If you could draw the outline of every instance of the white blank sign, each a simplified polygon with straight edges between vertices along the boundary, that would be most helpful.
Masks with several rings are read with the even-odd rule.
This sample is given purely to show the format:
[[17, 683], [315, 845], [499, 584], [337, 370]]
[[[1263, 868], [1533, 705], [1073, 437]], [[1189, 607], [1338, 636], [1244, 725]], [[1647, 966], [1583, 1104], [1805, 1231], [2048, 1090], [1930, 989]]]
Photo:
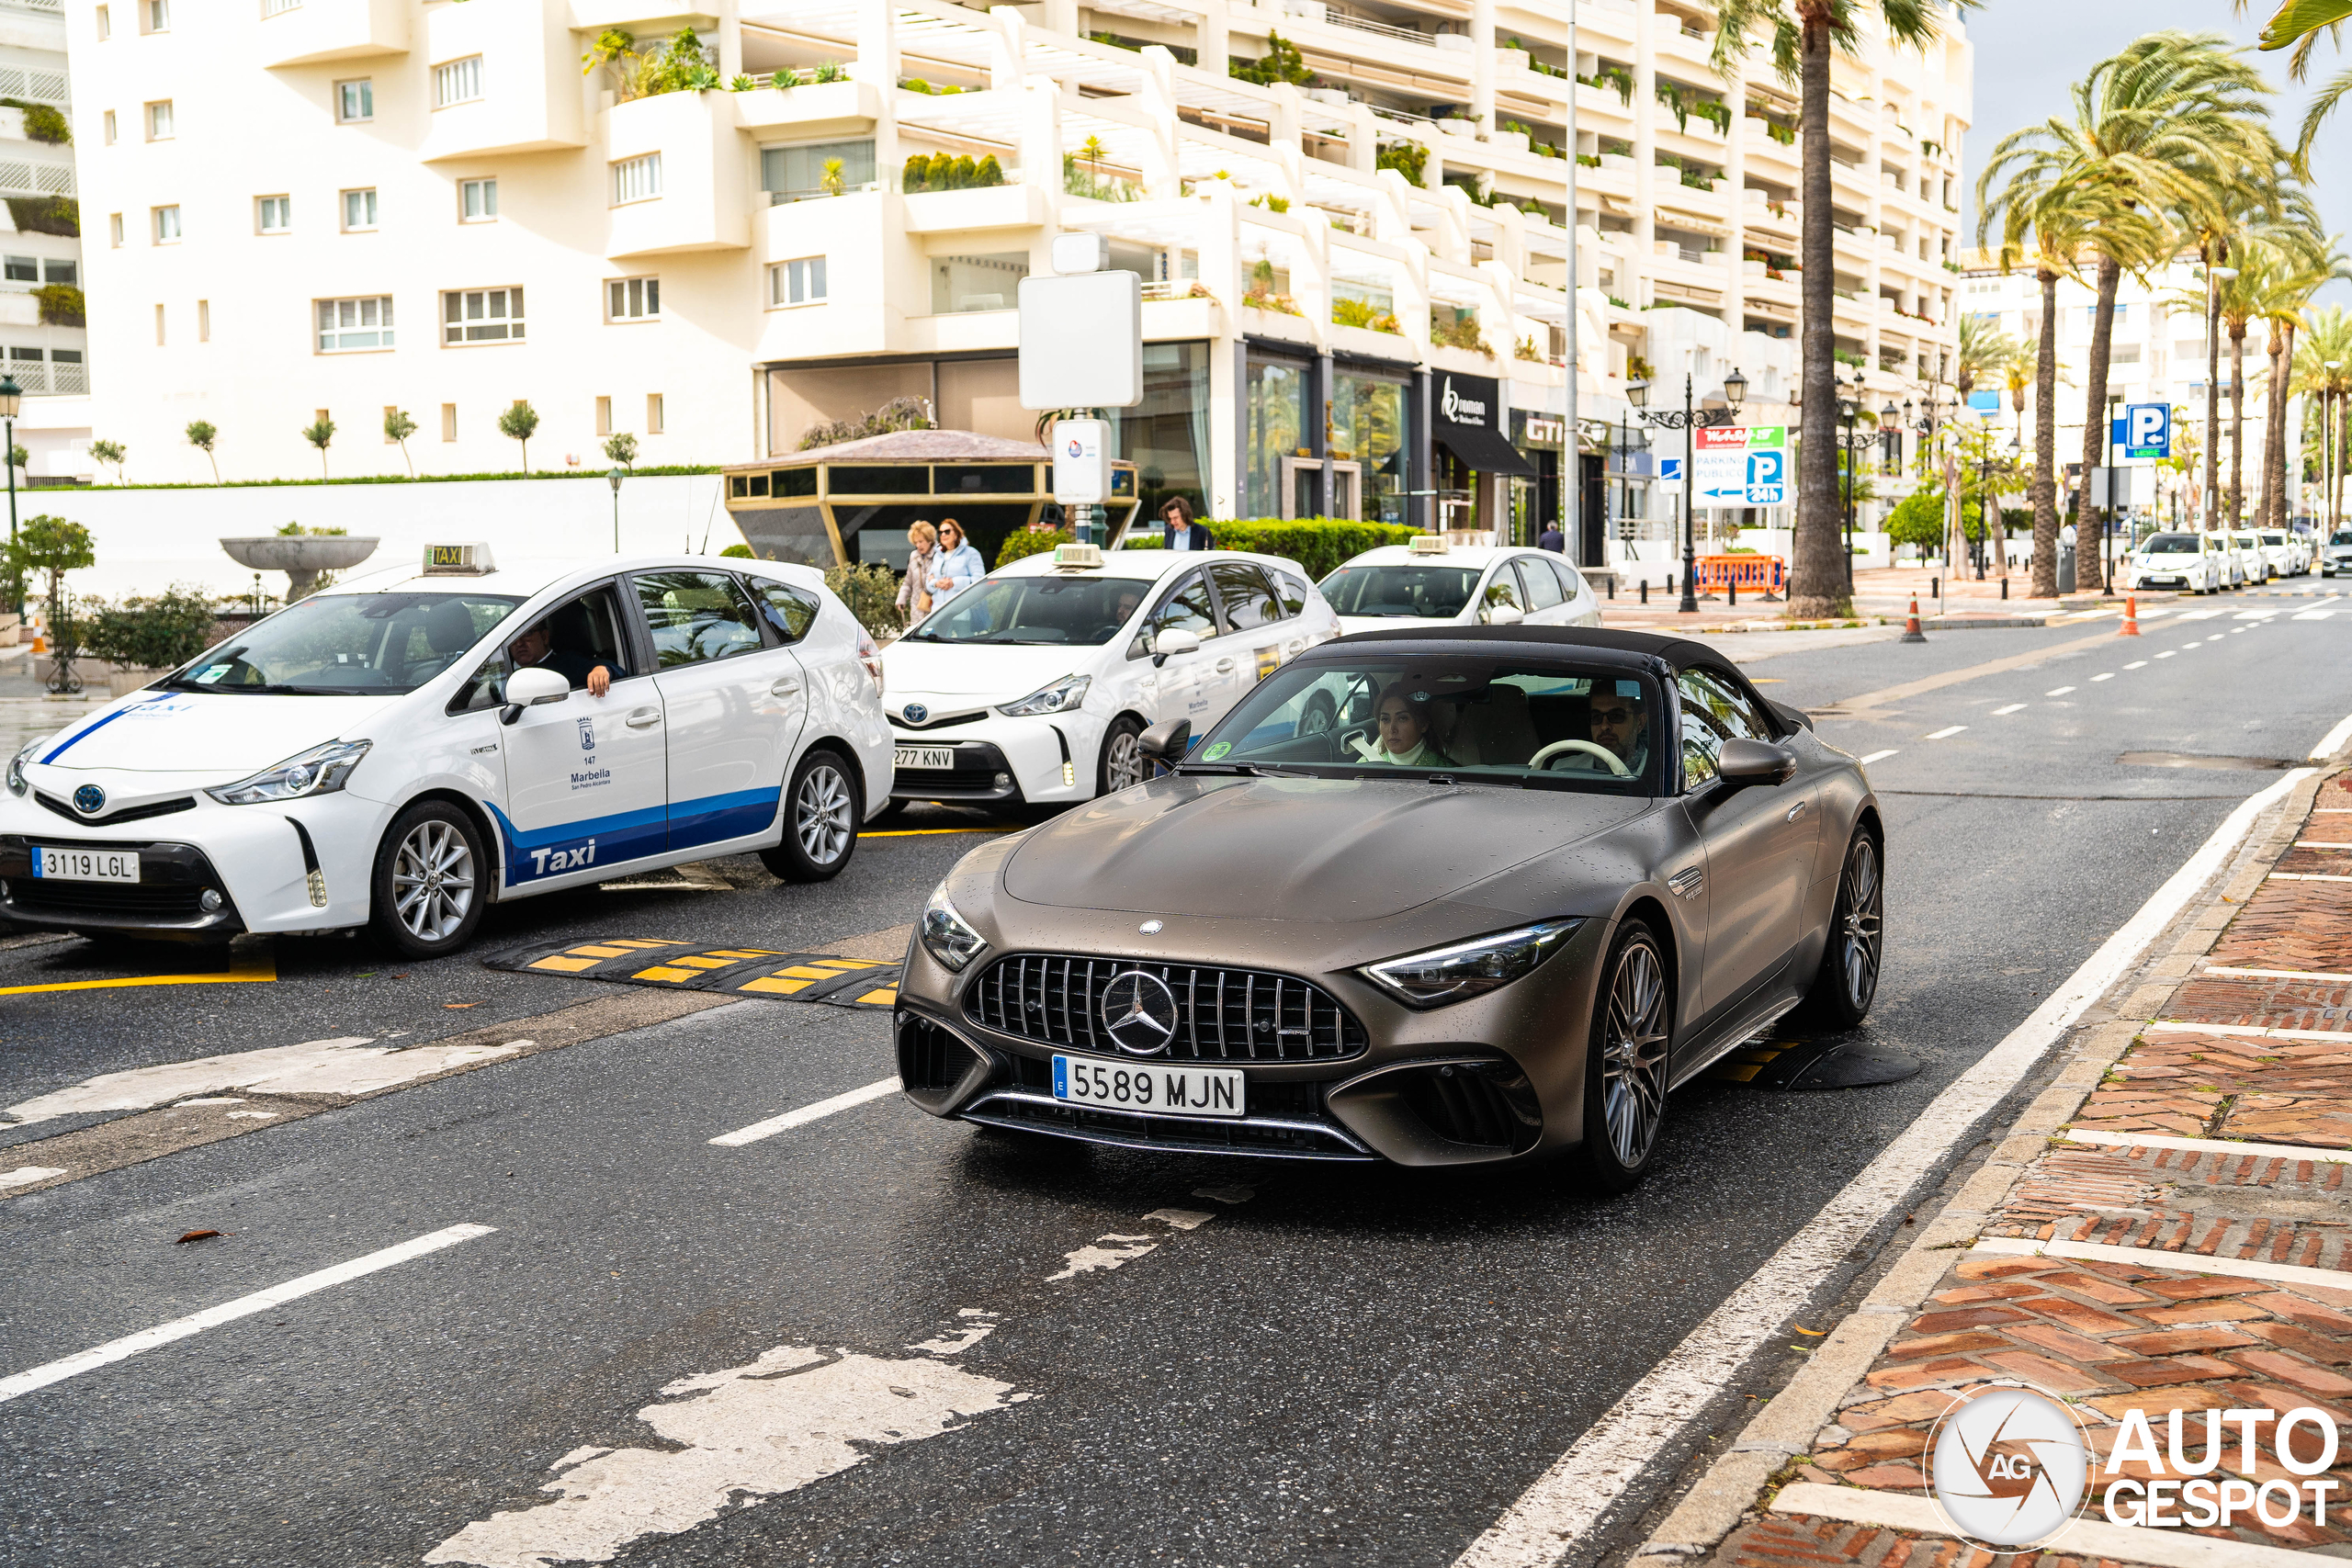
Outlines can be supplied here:
[[1131, 271], [1118, 270], [1062, 276], [1027, 276], [1019, 284], [1019, 376], [1021, 406], [1032, 410], [1132, 407], [1142, 401], [1140, 277]]

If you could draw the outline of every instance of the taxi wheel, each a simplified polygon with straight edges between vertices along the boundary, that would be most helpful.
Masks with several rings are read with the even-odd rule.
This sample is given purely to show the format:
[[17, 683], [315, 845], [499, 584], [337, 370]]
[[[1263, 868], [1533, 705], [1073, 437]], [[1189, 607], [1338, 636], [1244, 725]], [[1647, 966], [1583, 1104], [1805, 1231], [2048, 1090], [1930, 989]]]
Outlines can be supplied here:
[[1122, 716], [1110, 726], [1105, 736], [1098, 774], [1098, 793], [1106, 795], [1144, 781], [1148, 772], [1138, 744], [1144, 726], [1133, 716]]
[[481, 883], [488, 869], [477, 828], [462, 811], [446, 801], [424, 801], [401, 813], [386, 834], [377, 856], [372, 882], [371, 927], [386, 944], [409, 957], [435, 957], [464, 945], [479, 923], [483, 904]]
[[769, 871], [788, 883], [811, 883], [831, 879], [847, 865], [854, 850], [861, 814], [852, 773], [839, 755], [829, 750], [811, 750], [797, 765], [786, 795], [785, 831], [778, 846], [759, 852]]

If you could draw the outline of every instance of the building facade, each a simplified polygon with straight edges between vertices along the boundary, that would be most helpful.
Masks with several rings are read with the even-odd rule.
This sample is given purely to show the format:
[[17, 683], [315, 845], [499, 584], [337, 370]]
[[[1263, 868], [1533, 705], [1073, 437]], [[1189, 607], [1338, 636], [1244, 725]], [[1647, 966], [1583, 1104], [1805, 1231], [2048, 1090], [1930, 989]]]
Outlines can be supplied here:
[[60, 0], [0, 0], [0, 363], [26, 395], [16, 440], [29, 451], [29, 475], [62, 480], [87, 463], [78, 449], [86, 438], [88, 372], [81, 244], [74, 205], [77, 192], [65, 22]]

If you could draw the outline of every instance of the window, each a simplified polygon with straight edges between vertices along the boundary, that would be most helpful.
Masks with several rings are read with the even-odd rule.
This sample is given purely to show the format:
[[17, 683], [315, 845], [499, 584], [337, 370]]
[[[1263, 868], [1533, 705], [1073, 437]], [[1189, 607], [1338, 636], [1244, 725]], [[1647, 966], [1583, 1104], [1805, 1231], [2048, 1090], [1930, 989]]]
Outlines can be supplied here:
[[345, 124], [373, 119], [372, 79], [358, 79], [335, 84], [337, 119]]
[[365, 231], [376, 230], [378, 223], [378, 192], [372, 188], [343, 191], [342, 195], [343, 213], [342, 227], [346, 231]]
[[165, 308], [161, 302], [154, 306], [155, 342], [158, 346], [164, 346], [166, 340], [166, 325]]
[[48, 283], [78, 286], [78, 264], [73, 260], [62, 260], [51, 258], [43, 263], [44, 281]]
[[639, 321], [657, 319], [661, 313], [659, 278], [640, 277], [609, 280], [607, 285], [608, 320], [615, 321]]
[[[606, 584], [587, 592], [533, 623], [533, 628], [547, 631], [553, 648], [538, 666], [566, 676], [574, 690], [582, 689], [592, 670], [604, 665], [616, 682], [637, 673], [626, 653], [628, 645], [615, 588]], [[451, 700], [447, 712], [491, 709], [503, 703], [503, 682], [509, 671], [508, 650], [515, 637], [506, 636]], [[411, 640], [412, 657], [440, 656], [465, 649], [447, 649], [417, 636]], [[464, 646], [470, 647], [492, 628], [492, 624], [480, 624]], [[455, 660], [441, 658], [444, 666]]]
[[170, 31], [169, 0], [146, 0], [146, 30], [151, 34]]
[[383, 349], [394, 346], [393, 303], [390, 296], [317, 300], [319, 352], [327, 353]]
[[828, 298], [826, 257], [819, 256], [795, 260], [775, 265], [770, 269], [772, 308], [822, 302]]
[[1260, 569], [1247, 562], [1223, 562], [1211, 569], [1229, 627], [1236, 632], [1254, 629], [1282, 619], [1280, 610]]
[[794, 643], [805, 637], [820, 609], [820, 601], [808, 591], [775, 581], [754, 579], [750, 583], [757, 606], [784, 643]]
[[653, 640], [659, 667], [665, 670], [760, 650], [764, 644], [753, 609], [737, 580], [726, 573], [673, 571], [638, 574], [633, 579]]
[[107, 6], [100, 6], [96, 8], [96, 31], [98, 41], [107, 41], [110, 36], [110, 24], [109, 10]]
[[198, 299], [197, 304], [198, 337], [200, 343], [209, 341], [209, 299]]
[[444, 344], [516, 341], [525, 338], [524, 291], [517, 288], [448, 291], [443, 295]]
[[1726, 740], [1741, 738], [1771, 741], [1779, 739], [1775, 726], [1747, 695], [1718, 675], [1703, 670], [1686, 670], [1678, 677], [1677, 693], [1681, 716], [1683, 766], [1686, 787], [1696, 789], [1718, 777], [1721, 749]]
[[441, 439], [446, 443], [455, 443], [458, 439], [457, 404], [445, 402], [441, 407]]
[[280, 195], [257, 197], [257, 231], [264, 234], [277, 234], [290, 231], [290, 197]]
[[662, 394], [648, 394], [647, 402], [647, 430], [649, 434], [659, 434], [664, 433], [664, 410]]
[[498, 217], [498, 184], [495, 178], [462, 180], [459, 184], [460, 206], [460, 220], [466, 222], [492, 221]]
[[615, 162], [610, 165], [612, 173], [612, 204], [616, 206], [657, 197], [662, 194], [662, 154], [654, 152]]
[[475, 55], [436, 66], [434, 71], [435, 103], [436, 108], [481, 98], [481, 56]]
[[39, 258], [29, 256], [7, 255], [0, 260], [0, 276], [10, 282], [39, 282]]
[[172, 139], [174, 135], [174, 108], [172, 100], [161, 100], [145, 105], [148, 140], [162, 140]]
[[299, 8], [302, 5], [302, 0], [263, 0], [263, 15], [265, 19]]
[[1539, 611], [1555, 607], [1563, 603], [1559, 581], [1543, 560], [1521, 557], [1516, 563], [1528, 596], [1531, 610]]
[[609, 436], [612, 433], [612, 399], [608, 396], [599, 396], [594, 400], [595, 417], [594, 433], [599, 436]]
[[105, 144], [113, 145], [117, 139], [117, 119], [115, 111], [109, 109], [103, 112], [103, 136]]
[[1168, 629], [1186, 629], [1205, 640], [1219, 636], [1205, 579], [1200, 572], [1193, 572], [1155, 608], [1147, 626], [1141, 653], [1150, 652], [1150, 641]]
[[124, 243], [125, 232], [123, 218], [120, 213], [109, 214], [110, 243], [113, 246], [119, 247]]
[[876, 179], [874, 142], [871, 138], [762, 149], [762, 188], [769, 194], [771, 206], [863, 189]]
[[159, 244], [176, 243], [181, 237], [180, 209], [177, 205], [156, 207], [152, 210], [153, 241]]

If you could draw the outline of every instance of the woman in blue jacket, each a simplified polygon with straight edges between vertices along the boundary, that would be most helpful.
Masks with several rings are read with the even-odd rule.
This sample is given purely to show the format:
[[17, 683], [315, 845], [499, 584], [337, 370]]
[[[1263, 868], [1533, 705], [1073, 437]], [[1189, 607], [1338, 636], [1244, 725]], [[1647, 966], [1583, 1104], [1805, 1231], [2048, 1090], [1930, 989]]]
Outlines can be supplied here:
[[978, 551], [968, 544], [958, 522], [949, 517], [939, 524], [939, 552], [934, 556], [931, 586], [934, 612], [955, 594], [980, 580], [987, 571]]

